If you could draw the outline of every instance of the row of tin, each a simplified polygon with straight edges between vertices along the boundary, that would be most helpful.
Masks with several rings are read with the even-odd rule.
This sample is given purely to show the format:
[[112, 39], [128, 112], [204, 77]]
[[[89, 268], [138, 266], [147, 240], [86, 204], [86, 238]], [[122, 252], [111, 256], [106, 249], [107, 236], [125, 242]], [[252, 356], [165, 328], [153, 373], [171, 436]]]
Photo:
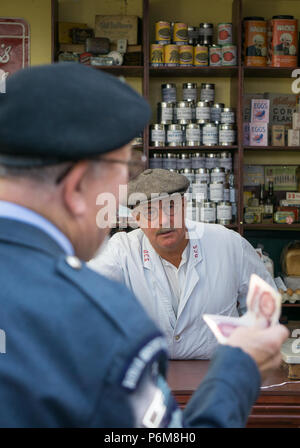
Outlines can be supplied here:
[[[159, 153], [154, 153], [150, 156], [149, 163], [149, 168], [176, 169], [178, 170], [187, 168], [196, 169], [204, 169], [211, 170], [215, 168], [224, 168], [225, 170], [232, 171], [232, 155], [228, 152], [225, 151], [220, 153], [195, 153], [191, 154], [185, 153], [174, 153], [176, 154], [168, 153], [161, 154]], [[207, 171], [202, 172], [207, 174]]]
[[186, 217], [191, 220], [200, 222], [209, 223], [216, 223], [224, 225], [228, 225], [236, 221], [236, 217], [237, 213], [236, 203], [232, 203], [225, 201], [221, 201], [217, 203], [210, 201], [188, 201], [187, 206]]

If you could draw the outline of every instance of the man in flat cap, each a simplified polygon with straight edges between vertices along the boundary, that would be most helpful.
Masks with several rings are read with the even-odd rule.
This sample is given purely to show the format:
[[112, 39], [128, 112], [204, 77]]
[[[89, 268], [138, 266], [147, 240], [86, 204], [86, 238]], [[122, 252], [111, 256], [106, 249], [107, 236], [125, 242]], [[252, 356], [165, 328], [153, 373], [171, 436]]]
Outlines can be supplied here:
[[94, 254], [110, 229], [96, 227], [96, 216], [98, 212], [97, 198], [100, 193], [108, 193], [117, 197], [119, 184], [127, 184], [130, 161], [130, 141], [143, 130], [149, 119], [149, 107], [142, 97], [116, 78], [88, 67], [70, 63], [36, 67], [19, 71], [7, 80], [7, 93], [0, 98], [0, 255], [1, 290], [0, 295], [0, 324], [2, 343], [0, 370], [0, 427], [93, 427], [234, 426], [242, 426], [259, 391], [261, 376], [265, 371], [278, 365], [280, 345], [287, 335], [286, 329], [279, 325], [269, 330], [259, 331], [251, 329], [237, 330], [226, 345], [219, 349], [208, 375], [183, 413], [178, 409], [165, 381], [167, 355], [165, 338], [130, 291], [126, 287], [93, 272], [85, 264]]
[[116, 233], [110, 240], [105, 248], [89, 265], [93, 268], [112, 279], [125, 283], [134, 293], [151, 317], [166, 335], [170, 358], [177, 359], [211, 358], [217, 346], [217, 340], [202, 318], [204, 313], [237, 316], [246, 312], [246, 298], [251, 274], [256, 273], [276, 289], [275, 283], [254, 249], [247, 241], [236, 232], [216, 224], [207, 224], [185, 220], [184, 194], [189, 186], [189, 180], [183, 175], [161, 169], [150, 169], [145, 171], [129, 183], [128, 194], [128, 204], [140, 228], [129, 233], [123, 232]]

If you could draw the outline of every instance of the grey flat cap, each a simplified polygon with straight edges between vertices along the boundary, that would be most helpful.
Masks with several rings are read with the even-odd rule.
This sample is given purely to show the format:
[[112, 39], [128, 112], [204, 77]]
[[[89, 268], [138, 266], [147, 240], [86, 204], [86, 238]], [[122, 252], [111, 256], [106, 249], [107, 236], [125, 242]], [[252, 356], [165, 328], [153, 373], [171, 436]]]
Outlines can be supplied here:
[[189, 180], [183, 175], [163, 169], [147, 169], [136, 178], [128, 183], [128, 208], [134, 208], [134, 206], [139, 205], [136, 200], [140, 194], [141, 197], [140, 203], [146, 202], [154, 198], [154, 195], [162, 197], [163, 194], [181, 193], [185, 193], [190, 184]]

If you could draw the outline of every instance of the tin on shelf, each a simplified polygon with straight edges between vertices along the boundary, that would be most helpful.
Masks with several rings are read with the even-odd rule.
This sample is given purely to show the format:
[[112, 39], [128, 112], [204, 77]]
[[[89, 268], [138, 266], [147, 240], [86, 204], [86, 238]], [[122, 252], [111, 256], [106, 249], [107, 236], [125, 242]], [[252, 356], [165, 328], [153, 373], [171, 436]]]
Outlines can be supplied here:
[[208, 123], [203, 126], [202, 133], [203, 131], [202, 137], [203, 145], [206, 146], [214, 146], [218, 145], [218, 128], [216, 124], [212, 123]]
[[209, 48], [209, 65], [212, 66], [222, 66], [222, 47], [219, 45], [211, 45]]
[[230, 202], [226, 201], [220, 201], [217, 205], [217, 223], [224, 225], [227, 225], [231, 223], [232, 219], [232, 206]]
[[177, 94], [176, 93], [176, 84], [172, 83], [166, 83], [161, 85], [162, 101], [162, 102], [175, 103], [176, 103]]
[[226, 108], [224, 108], [221, 113], [221, 123], [224, 124], [234, 124], [235, 122], [235, 109], [230, 107]]
[[188, 124], [192, 122], [192, 103], [187, 101], [181, 101], [176, 103], [176, 120], [178, 124]]
[[173, 43], [179, 45], [185, 45], [188, 41], [188, 29], [187, 24], [180, 22], [175, 22], [173, 28]]
[[182, 146], [183, 142], [183, 137], [182, 128], [180, 124], [169, 124], [167, 130], [167, 146]]
[[197, 146], [201, 145], [201, 133], [200, 126], [199, 124], [191, 123], [186, 125], [186, 145], [189, 146]]
[[150, 127], [150, 138], [151, 146], [165, 146], [165, 128], [164, 124], [152, 124]]
[[201, 86], [200, 97], [200, 101], [206, 101], [213, 102], [214, 104], [215, 94], [215, 84], [209, 83], [202, 83]]
[[200, 101], [196, 103], [196, 119], [199, 125], [204, 123], [201, 123], [197, 120], [210, 120], [210, 107], [211, 103], [208, 101]]
[[172, 67], [179, 66], [180, 61], [179, 56], [179, 47], [176, 45], [174, 44], [164, 45], [164, 58], [165, 66]]
[[157, 104], [157, 110], [158, 122], [161, 124], [172, 124], [173, 120], [174, 110], [173, 112], [174, 107], [174, 103], [165, 102], [161, 102]]
[[185, 101], [194, 101], [196, 104], [198, 95], [197, 92], [197, 83], [193, 83], [189, 82], [187, 83], [183, 83], [182, 87], [183, 99]]
[[193, 66], [193, 46], [191, 45], [181, 45], [179, 48], [179, 60], [180, 66]]
[[223, 146], [227, 146], [234, 145], [236, 141], [236, 129], [234, 125], [232, 124], [221, 124], [219, 127], [219, 145]]
[[198, 219], [200, 222], [209, 223], [215, 223], [216, 221], [216, 204], [213, 202], [209, 201], [205, 201], [198, 204], [197, 205], [197, 211]]
[[150, 63], [152, 67], [160, 67], [164, 65], [164, 46], [160, 44], [151, 44], [150, 51]]
[[163, 44], [161, 45], [170, 44], [171, 40], [170, 27], [170, 23], [165, 21], [157, 21], [155, 25], [155, 39], [157, 44]]
[[208, 46], [199, 44], [194, 47], [193, 48], [193, 65], [196, 66], [208, 66]]

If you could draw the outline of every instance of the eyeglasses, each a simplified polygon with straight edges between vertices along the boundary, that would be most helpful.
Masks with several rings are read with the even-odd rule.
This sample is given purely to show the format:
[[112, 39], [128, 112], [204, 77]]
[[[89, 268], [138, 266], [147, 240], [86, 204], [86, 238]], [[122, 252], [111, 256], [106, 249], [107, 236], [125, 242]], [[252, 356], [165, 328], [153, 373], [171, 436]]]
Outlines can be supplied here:
[[147, 207], [140, 207], [139, 211], [137, 207], [137, 209], [142, 216], [149, 221], [153, 221], [158, 219], [159, 214], [160, 207], [165, 216], [172, 217], [176, 214], [181, 210], [182, 210], [182, 201], [174, 200], [170, 200], [166, 201], [158, 201], [161, 202], [161, 206], [154, 206], [156, 205], [150, 203]]
[[[93, 161], [100, 163], [122, 164], [128, 166], [128, 172], [129, 182], [137, 177], [145, 170], [146, 166], [147, 159], [145, 155], [140, 153], [132, 153], [133, 160], [126, 161], [122, 160], [114, 159], [110, 159], [99, 157], [91, 158], [87, 159]], [[67, 175], [71, 171], [75, 164], [76, 163], [72, 163], [64, 172], [60, 174], [56, 180], [56, 184], [59, 184]]]

